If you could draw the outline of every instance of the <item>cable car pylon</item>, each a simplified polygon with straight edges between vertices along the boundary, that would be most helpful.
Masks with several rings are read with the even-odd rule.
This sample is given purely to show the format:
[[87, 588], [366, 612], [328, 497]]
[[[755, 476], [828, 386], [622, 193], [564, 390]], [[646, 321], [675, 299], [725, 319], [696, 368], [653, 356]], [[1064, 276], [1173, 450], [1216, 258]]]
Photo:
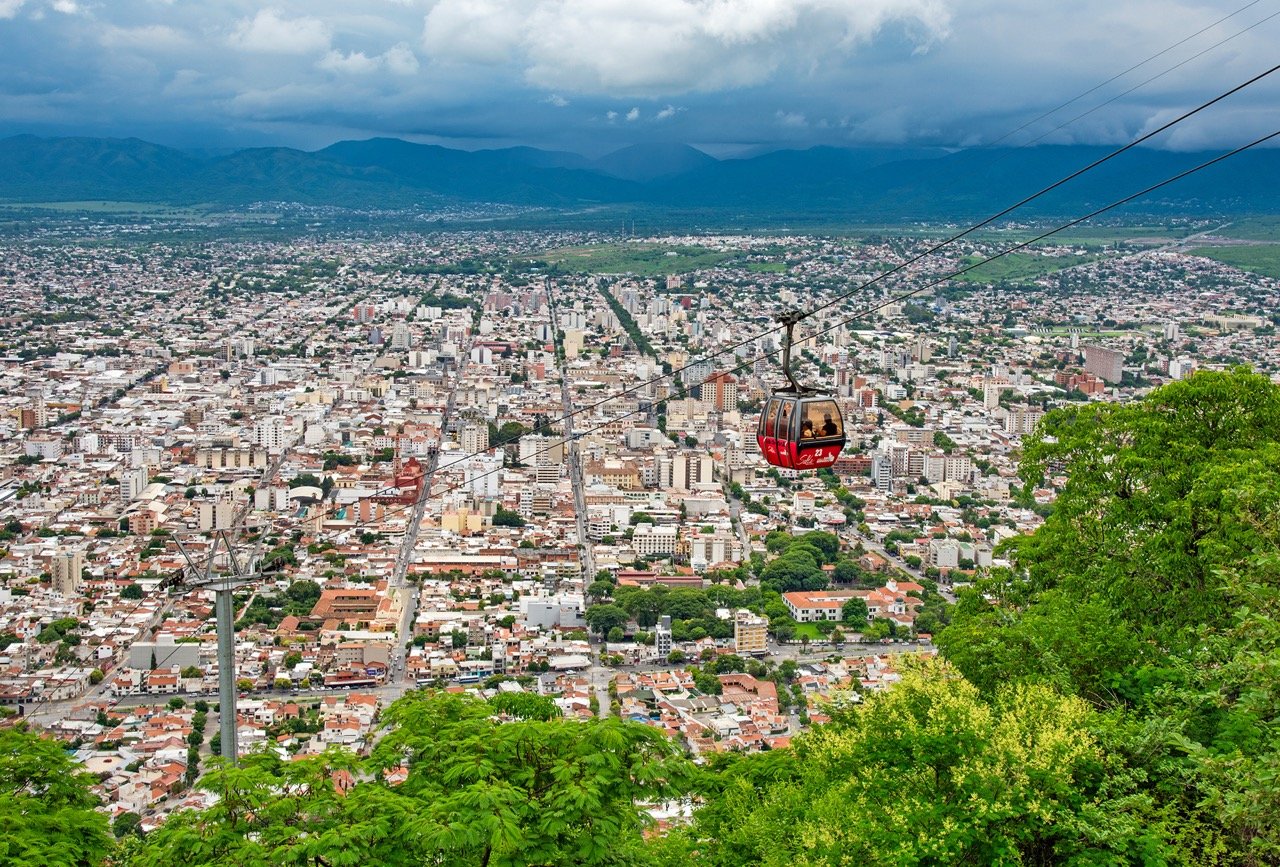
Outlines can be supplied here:
[[[234, 606], [234, 591], [262, 576], [253, 558], [243, 564], [236, 555], [231, 531], [222, 529], [213, 531], [210, 549], [199, 564], [179, 538], [175, 537], [178, 548], [188, 566], [167, 580], [163, 586], [213, 590], [215, 597], [215, 605], [219, 686], [219, 714], [220, 754], [234, 765], [238, 760]], [[220, 547], [224, 552], [219, 556]]]

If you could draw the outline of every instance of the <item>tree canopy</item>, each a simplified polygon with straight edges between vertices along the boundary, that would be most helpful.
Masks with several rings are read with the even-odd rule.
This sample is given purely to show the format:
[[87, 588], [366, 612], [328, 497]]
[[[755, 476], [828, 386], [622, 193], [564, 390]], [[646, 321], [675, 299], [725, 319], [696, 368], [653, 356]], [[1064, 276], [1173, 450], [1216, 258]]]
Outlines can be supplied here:
[[[138, 866], [230, 864], [361, 865], [584, 865], [636, 863], [644, 850], [645, 815], [634, 805], [679, 792], [691, 768], [661, 731], [616, 720], [521, 719], [504, 723], [494, 720], [494, 707], [469, 697], [417, 692], [394, 703], [383, 718], [388, 730], [367, 761], [335, 748], [319, 756], [287, 762], [270, 753], [250, 753], [237, 768], [219, 764], [199, 785], [221, 797], [210, 809], [180, 813], [148, 837], [127, 863]], [[403, 767], [406, 779], [391, 785], [385, 775]]]
[[106, 816], [93, 810], [97, 800], [89, 790], [92, 779], [77, 768], [61, 744], [38, 736], [20, 727], [0, 728], [0, 867], [72, 867], [101, 864], [112, 850], [113, 844]]

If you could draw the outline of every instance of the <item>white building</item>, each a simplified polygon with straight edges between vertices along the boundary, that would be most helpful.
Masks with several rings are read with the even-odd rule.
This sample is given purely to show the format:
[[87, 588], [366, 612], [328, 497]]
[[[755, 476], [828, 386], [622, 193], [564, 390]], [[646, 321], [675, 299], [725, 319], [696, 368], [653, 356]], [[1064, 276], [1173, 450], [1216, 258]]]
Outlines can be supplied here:
[[[199, 527], [201, 531], [230, 528], [233, 522], [235, 509], [234, 505], [230, 500], [206, 501], [198, 502], [198, 513]], [[270, 494], [269, 490], [263, 492]]]
[[690, 564], [695, 572], [700, 572], [713, 564], [725, 562], [739, 562], [742, 558], [741, 544], [735, 534], [724, 528], [716, 528], [712, 534], [697, 533], [689, 538], [690, 556]]
[[564, 593], [552, 596], [536, 597], [524, 596], [519, 599], [521, 614], [527, 628], [535, 627], [548, 631], [558, 628], [582, 628], [587, 625], [583, 615], [585, 604], [582, 594], [574, 593]]
[[677, 544], [678, 528], [673, 525], [660, 525], [641, 523], [635, 527], [631, 543], [636, 555], [641, 557], [668, 556], [675, 554]]
[[960, 543], [952, 539], [931, 539], [929, 545], [929, 556], [931, 565], [937, 568], [958, 568], [960, 557]]
[[270, 417], [258, 421], [253, 428], [252, 437], [252, 442], [265, 448], [270, 452], [278, 453], [287, 446], [287, 429], [284, 419], [279, 417]]
[[659, 659], [665, 659], [671, 652], [673, 643], [670, 616], [663, 616], [655, 627], [654, 635], [655, 639], [655, 652]]
[[144, 467], [126, 470], [121, 473], [119, 485], [120, 489], [120, 499], [122, 504], [126, 505], [139, 498], [148, 485], [148, 470]]
[[34, 436], [27, 439], [24, 444], [24, 452], [27, 456], [40, 458], [42, 460], [56, 460], [62, 456], [63, 450], [61, 438], [50, 436]]

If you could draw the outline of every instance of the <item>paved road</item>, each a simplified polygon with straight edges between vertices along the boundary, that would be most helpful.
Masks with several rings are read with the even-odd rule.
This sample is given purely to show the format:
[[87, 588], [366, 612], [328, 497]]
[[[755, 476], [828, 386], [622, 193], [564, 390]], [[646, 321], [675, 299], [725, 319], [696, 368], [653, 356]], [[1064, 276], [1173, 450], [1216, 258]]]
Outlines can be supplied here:
[[[596, 574], [593, 545], [588, 533], [588, 516], [585, 495], [585, 483], [581, 461], [581, 453], [574, 432], [573, 415], [574, 411], [567, 368], [567, 364], [560, 367], [562, 407], [565, 440], [568, 444], [567, 458], [569, 475], [574, 495], [576, 525], [584, 585], [589, 585]], [[558, 342], [562, 343], [563, 335], [559, 328], [554, 293], [548, 290], [550, 323]]]
[[[437, 449], [431, 456], [424, 476], [421, 490], [407, 524], [405, 533], [390, 582], [391, 591], [400, 593], [402, 600], [402, 616], [397, 628], [396, 640], [391, 659], [392, 670], [388, 678], [407, 681], [408, 675], [405, 665], [405, 643], [410, 640], [418, 602], [417, 586], [406, 580], [408, 568], [412, 560], [426, 507], [430, 500], [435, 474], [440, 468], [441, 451]], [[445, 434], [456, 407], [456, 388], [469, 361], [471, 344], [469, 340], [462, 351], [458, 368], [453, 378], [454, 387], [449, 389], [449, 395], [441, 419], [441, 438]], [[454, 456], [450, 463], [462, 459]]]

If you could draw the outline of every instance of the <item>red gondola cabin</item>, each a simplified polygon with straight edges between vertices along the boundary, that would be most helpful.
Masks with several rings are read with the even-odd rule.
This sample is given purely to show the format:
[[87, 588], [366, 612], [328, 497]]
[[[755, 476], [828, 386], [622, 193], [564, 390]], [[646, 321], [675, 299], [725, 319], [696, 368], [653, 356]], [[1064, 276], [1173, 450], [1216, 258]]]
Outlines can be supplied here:
[[846, 444], [843, 421], [836, 402], [828, 396], [791, 394], [784, 392], [775, 392], [770, 398], [761, 416], [757, 437], [761, 452], [769, 464], [784, 468], [802, 470], [815, 470], [833, 465]]
[[778, 317], [785, 329], [782, 366], [790, 387], [776, 390], [770, 397], [761, 415], [757, 436], [759, 447], [766, 461], [773, 466], [798, 470], [814, 470], [833, 466], [846, 443], [843, 419], [836, 403], [830, 396], [815, 393], [797, 384], [790, 368], [793, 327], [804, 316], [796, 311]]

